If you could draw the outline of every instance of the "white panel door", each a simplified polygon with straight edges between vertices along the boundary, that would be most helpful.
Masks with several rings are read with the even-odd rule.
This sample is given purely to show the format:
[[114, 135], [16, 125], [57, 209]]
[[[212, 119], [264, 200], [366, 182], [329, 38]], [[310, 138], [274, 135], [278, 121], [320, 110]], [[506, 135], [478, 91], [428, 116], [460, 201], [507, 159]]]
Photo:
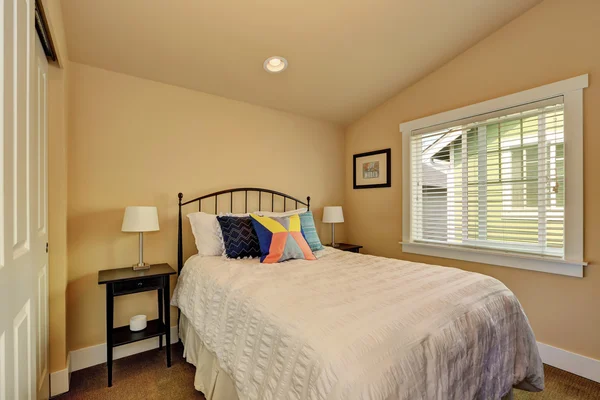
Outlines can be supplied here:
[[41, 93], [46, 96], [46, 65], [40, 62], [36, 56], [36, 36], [34, 28], [34, 0], [5, 0], [0, 2], [0, 44], [2, 48], [0, 113], [0, 283], [0, 400], [48, 398], [47, 383], [47, 317], [47, 256], [46, 252], [47, 230], [47, 155], [46, 100], [41, 101]]
[[36, 306], [36, 359], [37, 399], [48, 399], [50, 391], [49, 384], [48, 357], [49, 336], [48, 275], [48, 253], [47, 242], [48, 238], [47, 215], [48, 208], [47, 161], [48, 118], [47, 113], [48, 63], [40, 41], [36, 33], [35, 38], [35, 59], [33, 63], [32, 106], [33, 111], [30, 116], [31, 135], [30, 160], [29, 165], [32, 179], [31, 183], [33, 196], [30, 200], [30, 206], [34, 208], [31, 213], [35, 218], [31, 225], [33, 240], [32, 238], [35, 275], [34, 288], [37, 299]]

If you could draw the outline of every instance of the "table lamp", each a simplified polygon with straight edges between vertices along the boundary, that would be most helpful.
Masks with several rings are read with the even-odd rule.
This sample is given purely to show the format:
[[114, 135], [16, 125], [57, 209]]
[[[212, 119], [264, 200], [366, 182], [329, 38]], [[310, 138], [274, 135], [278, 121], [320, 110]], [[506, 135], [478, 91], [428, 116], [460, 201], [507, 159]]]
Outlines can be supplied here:
[[145, 263], [143, 260], [143, 232], [158, 231], [159, 227], [157, 208], [149, 206], [131, 206], [126, 207], [122, 226], [122, 232], [139, 232], [139, 262], [133, 265], [133, 270], [142, 270], [150, 268], [150, 264]]
[[328, 206], [324, 208], [322, 222], [327, 223], [331, 223], [332, 231], [332, 247], [339, 247], [335, 242], [335, 223], [344, 223], [343, 211], [341, 206]]

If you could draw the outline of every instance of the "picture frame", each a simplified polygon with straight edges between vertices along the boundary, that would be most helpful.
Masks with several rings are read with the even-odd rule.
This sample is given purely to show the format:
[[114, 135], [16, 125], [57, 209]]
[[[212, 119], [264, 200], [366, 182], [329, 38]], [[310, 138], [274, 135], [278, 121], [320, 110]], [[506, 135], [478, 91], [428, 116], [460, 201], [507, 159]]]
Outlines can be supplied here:
[[353, 155], [353, 189], [365, 189], [391, 187], [391, 148], [373, 151]]

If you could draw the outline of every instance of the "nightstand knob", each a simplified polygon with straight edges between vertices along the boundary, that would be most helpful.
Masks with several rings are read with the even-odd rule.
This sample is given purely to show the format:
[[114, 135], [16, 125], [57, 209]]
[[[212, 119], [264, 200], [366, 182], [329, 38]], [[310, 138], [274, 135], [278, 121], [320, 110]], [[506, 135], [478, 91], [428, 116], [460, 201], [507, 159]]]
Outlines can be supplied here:
[[137, 286], [140, 287], [144, 284], [142, 282], [138, 282]]

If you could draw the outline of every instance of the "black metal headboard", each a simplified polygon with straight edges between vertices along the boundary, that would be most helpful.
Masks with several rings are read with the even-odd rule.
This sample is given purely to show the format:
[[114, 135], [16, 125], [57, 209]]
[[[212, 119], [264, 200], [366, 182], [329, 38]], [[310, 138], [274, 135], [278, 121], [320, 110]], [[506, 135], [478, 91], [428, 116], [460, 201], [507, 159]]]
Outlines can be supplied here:
[[271, 195], [271, 207], [270, 211], [274, 211], [275, 201], [275, 196], [280, 196], [284, 201], [283, 208], [286, 209], [287, 199], [295, 203], [295, 208], [298, 208], [298, 204], [305, 205], [310, 211], [310, 196], [307, 197], [305, 202], [289, 195], [274, 190], [259, 188], [234, 188], [220, 191], [205, 195], [183, 202], [183, 194], [179, 192], [178, 197], [179, 210], [178, 217], [178, 274], [183, 267], [183, 248], [182, 225], [182, 207], [191, 203], [198, 202], [198, 211], [202, 211], [202, 200], [214, 197], [215, 198], [213, 211], [216, 215], [218, 212], [218, 197], [229, 194], [230, 198], [230, 206], [228, 211], [233, 213], [233, 194], [239, 192], [245, 192], [244, 203], [244, 212], [248, 213], [248, 192], [254, 192], [258, 193], [258, 210], [263, 211], [262, 206], [262, 194], [266, 193]]

